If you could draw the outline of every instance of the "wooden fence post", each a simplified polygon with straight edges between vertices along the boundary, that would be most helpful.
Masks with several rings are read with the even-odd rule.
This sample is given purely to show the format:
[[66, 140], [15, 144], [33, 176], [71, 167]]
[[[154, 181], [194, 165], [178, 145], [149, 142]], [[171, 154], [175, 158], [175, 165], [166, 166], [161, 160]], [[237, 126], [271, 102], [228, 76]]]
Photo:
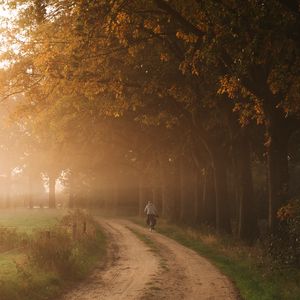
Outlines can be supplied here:
[[85, 220], [83, 223], [83, 233], [86, 234], [87, 230], [87, 224]]
[[51, 234], [49, 230], [45, 232], [46, 234], [46, 238], [49, 239], [51, 238]]
[[77, 223], [75, 223], [77, 222], [73, 223], [72, 230], [73, 240], [76, 240], [77, 236]]

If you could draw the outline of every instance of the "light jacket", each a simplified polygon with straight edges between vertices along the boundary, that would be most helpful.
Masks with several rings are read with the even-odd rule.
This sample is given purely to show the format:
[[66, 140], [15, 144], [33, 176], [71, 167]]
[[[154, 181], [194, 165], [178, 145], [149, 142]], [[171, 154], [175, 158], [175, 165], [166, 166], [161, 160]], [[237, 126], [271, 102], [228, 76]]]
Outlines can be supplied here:
[[157, 211], [154, 205], [151, 203], [152, 204], [147, 204], [144, 210], [144, 212], [148, 215], [157, 215]]

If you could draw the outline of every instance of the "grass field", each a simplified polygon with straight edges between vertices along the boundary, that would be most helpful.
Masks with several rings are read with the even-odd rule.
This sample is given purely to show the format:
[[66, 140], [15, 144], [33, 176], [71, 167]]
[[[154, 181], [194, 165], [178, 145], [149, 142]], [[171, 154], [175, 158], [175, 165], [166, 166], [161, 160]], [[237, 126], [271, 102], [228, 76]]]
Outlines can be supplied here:
[[16, 228], [18, 231], [23, 232], [30, 234], [34, 230], [45, 228], [49, 228], [53, 226], [59, 222], [59, 220], [68, 212], [65, 210], [60, 210], [38, 209], [26, 209], [6, 210], [2, 209], [0, 212], [0, 227], [7, 227]]
[[[54, 210], [40, 209], [26, 210], [0, 210], [0, 228], [7, 228], [15, 232], [20, 240], [32, 240], [29, 247], [28, 242], [23, 246], [2, 251], [0, 246], [0, 300], [31, 300], [52, 299], [58, 297], [60, 293], [82, 279], [88, 274], [95, 264], [104, 258], [105, 254], [105, 237], [100, 228], [92, 219], [88, 219], [88, 226], [91, 231], [85, 236], [80, 239], [72, 241], [72, 234], [66, 231], [67, 237], [59, 240], [55, 237], [60, 235], [60, 226], [55, 227], [69, 211], [64, 210]], [[51, 231], [51, 240], [45, 240], [49, 247], [44, 247], [42, 251], [40, 247], [43, 247], [44, 243], [43, 239], [39, 241], [39, 232], [45, 232], [44, 229]], [[36, 263], [34, 259], [39, 257], [41, 253], [44, 257], [45, 267], [42, 262]], [[60, 254], [64, 255], [68, 253], [68, 257], [61, 259]], [[51, 260], [47, 258], [47, 255], [52, 256]], [[64, 251], [56, 254], [56, 250]], [[64, 240], [70, 241], [64, 245]], [[0, 244], [1, 242], [1, 231], [0, 233]], [[31, 246], [35, 243], [36, 247]]]
[[[6, 210], [2, 209], [0, 212], [0, 227], [15, 229], [19, 232], [23, 233], [30, 234], [37, 230], [46, 229], [50, 228], [59, 222], [59, 221], [66, 212], [67, 211], [57, 210], [35, 209], [26, 209]], [[24, 254], [18, 250], [14, 249], [0, 253], [0, 276], [1, 280], [15, 279], [17, 275], [16, 263], [21, 263], [24, 259]]]

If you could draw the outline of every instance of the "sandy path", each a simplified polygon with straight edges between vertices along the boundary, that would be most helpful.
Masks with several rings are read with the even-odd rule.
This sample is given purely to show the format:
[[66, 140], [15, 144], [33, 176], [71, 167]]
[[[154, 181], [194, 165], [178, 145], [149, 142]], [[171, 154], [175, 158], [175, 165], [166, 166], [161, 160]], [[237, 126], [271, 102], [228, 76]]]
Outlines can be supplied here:
[[233, 285], [228, 278], [224, 275], [206, 259], [200, 256], [194, 251], [179, 244], [175, 241], [156, 232], [151, 233], [146, 229], [123, 220], [123, 224], [148, 236], [158, 244], [159, 254], [165, 267], [156, 280], [156, 289], [151, 290], [150, 295], [157, 299], [175, 299], [206, 300], [210, 299], [229, 300], [238, 299], [237, 293]]
[[[106, 220], [100, 222], [109, 235], [110, 242], [109, 257], [109, 261], [104, 269], [97, 269], [87, 281], [83, 283], [65, 297], [64, 300], [87, 300], [96, 299], [103, 300], [110, 299], [114, 300], [119, 299], [129, 300], [134, 299], [178, 299], [199, 300], [204, 299], [229, 300], [238, 299], [234, 288], [231, 282], [223, 275], [208, 261], [198, 255], [193, 251], [164, 236], [154, 232], [150, 232], [144, 228], [124, 220]], [[154, 251], [144, 244], [130, 229], [148, 236], [154, 243], [155, 247]]]
[[63, 300], [90, 300], [94, 299], [113, 300], [122, 300], [141, 299], [142, 297], [144, 288], [147, 284], [157, 273], [159, 268], [158, 259], [149, 249], [146, 245], [137, 238], [130, 230], [114, 221], [102, 221], [101, 224], [107, 233], [110, 241], [108, 252], [108, 262], [103, 271], [101, 268], [95, 270], [89, 279], [80, 285], [76, 289], [65, 296]]

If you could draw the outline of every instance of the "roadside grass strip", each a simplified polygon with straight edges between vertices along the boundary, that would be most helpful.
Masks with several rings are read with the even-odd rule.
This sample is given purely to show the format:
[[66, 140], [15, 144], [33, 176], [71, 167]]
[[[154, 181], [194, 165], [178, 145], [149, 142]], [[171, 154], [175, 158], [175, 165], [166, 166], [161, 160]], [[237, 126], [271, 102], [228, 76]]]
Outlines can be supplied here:
[[218, 237], [216, 242], [211, 244], [204, 243], [202, 239], [193, 237], [190, 231], [173, 225], [162, 224], [157, 231], [167, 236], [207, 258], [222, 272], [232, 280], [239, 291], [241, 298], [248, 300], [295, 300], [300, 299], [300, 272], [292, 269], [272, 269], [272, 266], [264, 263], [258, 263], [255, 257], [249, 257], [247, 253], [236, 255], [227, 245], [228, 249], [218, 242]]
[[[262, 256], [260, 246], [255, 245], [251, 247], [245, 246], [242, 242], [238, 242], [229, 237], [222, 237], [206, 231], [205, 229], [194, 229], [184, 226], [180, 227], [176, 225], [169, 223], [161, 219], [155, 230], [160, 233], [195, 251], [200, 255], [207, 258], [213, 264], [234, 283], [241, 298], [247, 300], [300, 300], [300, 270], [289, 267], [276, 265], [271, 262], [269, 258]], [[145, 222], [140, 218], [129, 218], [132, 222], [145, 227]]]
[[130, 230], [133, 233], [143, 242], [149, 247], [151, 251], [157, 254], [158, 254], [158, 247], [154, 241], [146, 235], [128, 226], [125, 227]]

